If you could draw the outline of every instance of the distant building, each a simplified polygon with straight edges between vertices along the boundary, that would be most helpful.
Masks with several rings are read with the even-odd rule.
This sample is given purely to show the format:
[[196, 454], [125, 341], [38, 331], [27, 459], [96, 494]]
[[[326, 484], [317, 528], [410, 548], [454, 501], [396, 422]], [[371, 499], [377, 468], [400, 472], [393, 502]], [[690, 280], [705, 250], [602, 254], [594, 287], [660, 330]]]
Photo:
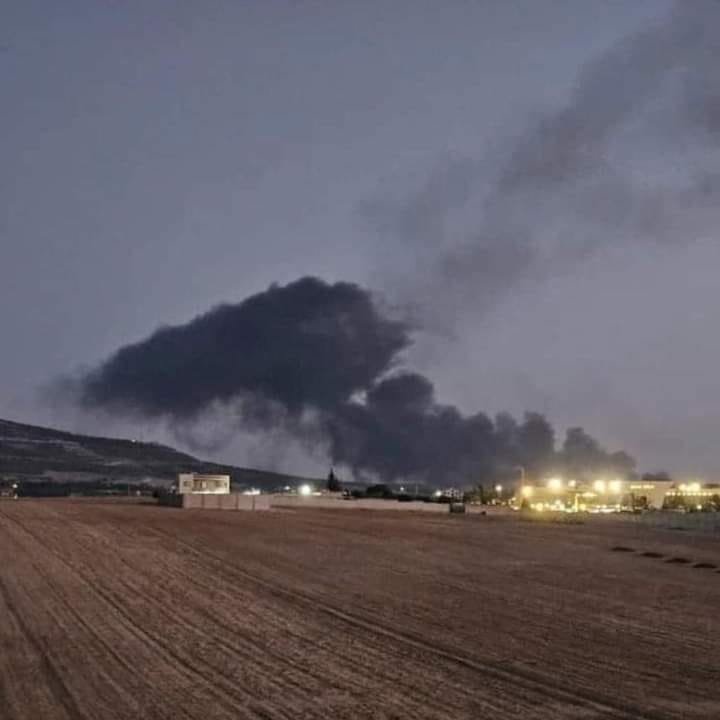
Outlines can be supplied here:
[[689, 483], [681, 483], [667, 493], [665, 498], [664, 507], [672, 509], [716, 510], [720, 509], [720, 489], [717, 484], [702, 484], [698, 482], [691, 482]]
[[637, 504], [649, 508], [662, 509], [665, 503], [666, 498], [672, 491], [674, 487], [674, 483], [670, 480], [653, 480], [649, 481], [643, 480], [628, 483], [628, 490], [633, 496]]
[[230, 493], [230, 475], [218, 475], [191, 473], [182, 473], [178, 475], [178, 483], [177, 492], [182, 495], [199, 494], [225, 495]]
[[526, 484], [522, 486], [513, 501], [513, 505], [535, 510], [607, 512], [649, 509], [688, 509], [699, 510], [720, 508], [720, 488], [715, 485], [708, 485], [695, 482], [677, 484], [671, 480], [645, 480], [597, 479], [591, 482], [566, 481], [557, 477], [548, 479], [545, 483], [536, 485]]

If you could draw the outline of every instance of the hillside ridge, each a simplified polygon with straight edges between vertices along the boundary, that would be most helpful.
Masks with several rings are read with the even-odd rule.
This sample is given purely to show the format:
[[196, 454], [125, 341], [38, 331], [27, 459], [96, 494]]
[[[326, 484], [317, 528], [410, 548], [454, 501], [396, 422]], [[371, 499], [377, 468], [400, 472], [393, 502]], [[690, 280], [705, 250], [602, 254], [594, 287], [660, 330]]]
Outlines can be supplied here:
[[0, 418], [0, 478], [13, 476], [19, 479], [96, 480], [102, 478], [127, 482], [142, 482], [153, 481], [160, 484], [172, 482], [179, 472], [200, 472], [230, 474], [236, 486], [255, 486], [266, 489], [292, 484], [304, 479], [297, 476], [203, 460], [164, 444], [130, 439], [75, 433], [59, 429], [22, 423]]

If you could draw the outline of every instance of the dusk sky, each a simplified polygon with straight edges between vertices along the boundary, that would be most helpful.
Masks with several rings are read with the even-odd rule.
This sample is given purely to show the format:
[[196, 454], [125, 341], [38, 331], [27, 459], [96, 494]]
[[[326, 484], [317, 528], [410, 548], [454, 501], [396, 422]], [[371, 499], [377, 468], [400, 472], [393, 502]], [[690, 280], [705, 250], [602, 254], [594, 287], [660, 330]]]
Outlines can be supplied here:
[[[559, 430], [579, 424], [606, 445], [633, 453], [642, 468], [720, 477], [720, 338], [714, 325], [720, 288], [720, 197], [720, 4], [709, 0], [533, 0], [333, 2], [238, 1], [119, 2], [6, 0], [0, 13], [1, 158], [0, 167], [0, 418], [181, 443], [162, 425], [142, 426], [48, 403], [42, 389], [59, 376], [95, 365], [123, 345], [143, 338], [161, 325], [184, 322], [222, 302], [231, 302], [304, 275], [357, 282], [378, 292], [389, 304], [411, 310], [422, 328], [406, 362], [433, 380], [439, 398], [468, 412], [543, 411]], [[324, 458], [279, 453], [262, 438], [241, 437], [219, 453], [221, 459], [288, 470], [323, 467]]]

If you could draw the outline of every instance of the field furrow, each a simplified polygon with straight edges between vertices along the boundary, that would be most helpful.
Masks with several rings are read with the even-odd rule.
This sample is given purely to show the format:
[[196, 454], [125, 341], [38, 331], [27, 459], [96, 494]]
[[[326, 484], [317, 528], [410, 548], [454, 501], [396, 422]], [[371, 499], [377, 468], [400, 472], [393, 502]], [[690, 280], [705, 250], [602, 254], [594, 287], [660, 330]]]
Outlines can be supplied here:
[[[396, 516], [390, 513], [307, 511], [256, 514], [172, 510], [142, 505], [59, 501], [0, 503], [0, 611], [5, 620], [0, 631], [0, 716], [1, 720], [173, 718], [293, 720], [297, 718], [468, 719], [702, 720], [720, 717], [720, 660], [715, 613], [720, 604], [720, 574], [641, 556], [646, 548], [713, 563], [720, 560], [716, 541], [604, 522], [562, 527], [499, 518]], [[611, 552], [619, 542], [639, 552]]]

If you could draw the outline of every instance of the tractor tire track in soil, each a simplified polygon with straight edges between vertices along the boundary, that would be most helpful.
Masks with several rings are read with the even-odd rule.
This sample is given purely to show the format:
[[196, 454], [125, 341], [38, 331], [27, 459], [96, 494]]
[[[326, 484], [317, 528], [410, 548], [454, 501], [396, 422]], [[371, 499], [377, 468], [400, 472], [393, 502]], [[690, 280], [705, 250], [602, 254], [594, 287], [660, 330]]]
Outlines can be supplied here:
[[[113, 581], [122, 586], [122, 596], [147, 597], [149, 605], [158, 604], [154, 598], [145, 594], [137, 587], [126, 582], [116, 568]], [[219, 636], [208, 636], [206, 624], [205, 630], [200, 634], [213, 644], [215, 651], [219, 648], [228, 648], [235, 649], [225, 639]], [[431, 708], [437, 705], [436, 710], [440, 712], [449, 705], [448, 700], [438, 704], [434, 692], [430, 692], [425, 699], [425, 706]], [[81, 531], [76, 528], [74, 536], [74, 555], [80, 558], [83, 547]], [[104, 595], [96, 586], [94, 591], [100, 595], [122, 615], [124, 609], [115, 603], [112, 598]], [[293, 683], [295, 694], [292, 705], [297, 706], [298, 694], [307, 695], [307, 691], [298, 683]], [[257, 646], [258, 653], [252, 660], [257, 665], [261, 665], [267, 651]], [[276, 707], [267, 717], [294, 717], [290, 708], [286, 714], [280, 714], [280, 708]], [[402, 717], [411, 717], [412, 715], [407, 707], [407, 702], [403, 700], [403, 706], [398, 711]], [[76, 573], [86, 579], [70, 561], [63, 560], [71, 571]], [[184, 632], [192, 632], [197, 629], [191, 621], [184, 625]], [[224, 679], [219, 675], [214, 675], [215, 681], [220, 687], [225, 685]], [[278, 669], [278, 665], [266, 668], [270, 678]], [[361, 658], [345, 656], [356, 667], [359, 663]], [[37, 542], [42, 545], [48, 541], [39, 536], [34, 536]], [[49, 553], [57, 553], [52, 545], [44, 545]], [[180, 663], [185, 661], [170, 649], [169, 651]], [[273, 616], [271, 612], [263, 621], [267, 622], [272, 620]], [[369, 673], [377, 672], [377, 668], [367, 667]], [[212, 623], [212, 616], [205, 616], [203, 619]], [[154, 642], [150, 636], [145, 636], [149, 643]], [[265, 712], [258, 712], [258, 716], [265, 716]], [[341, 653], [334, 652], [335, 658], [339, 657]], [[252, 701], [252, 698], [245, 697], [246, 702]], [[29, 534], [33, 533], [27, 528], [23, 528]], [[178, 617], [184, 615], [181, 608]], [[422, 692], [415, 687], [415, 693]], [[182, 543], [178, 543], [176, 547], [182, 547]], [[392, 677], [388, 675], [388, 680], [393, 681]], [[157, 536], [157, 530], [151, 531]], [[163, 611], [168, 607], [164, 604]], [[312, 698], [307, 696], [308, 701]]]
[[231, 573], [293, 603], [298, 603], [301, 607], [321, 612], [368, 633], [374, 634], [395, 643], [402, 643], [476, 672], [481, 676], [494, 678], [511, 686], [519, 687], [542, 698], [580, 706], [584, 705], [593, 710], [605, 713], [603, 717], [623, 719], [652, 720], [667, 720], [665, 715], [649, 712], [615, 701], [611, 698], [595, 693], [566, 690], [549, 676], [517, 668], [506, 668], [458, 653], [438, 645], [429, 643], [422, 638], [409, 632], [401, 632], [382, 625], [380, 621], [370, 620], [360, 615], [347, 612], [325, 602], [320, 598], [277, 584], [272, 583], [237, 567], [229, 569], [221, 558], [206, 550], [202, 550], [174, 536], [173, 541], [204, 558], [217, 563], [217, 567], [223, 566], [224, 573]]
[[[53, 545], [47, 544], [41, 535], [32, 531], [13, 518], [20, 528], [34, 539], [40, 547], [63, 563], [69, 572], [75, 574], [109, 608], [115, 612], [115, 617], [122, 622], [128, 632], [157, 656], [161, 657], [166, 665], [174, 668], [186, 683], [190, 686], [203, 682], [212, 698], [215, 707], [219, 706], [227, 711], [228, 717], [263, 717], [262, 708], [256, 708], [261, 712], [246, 715], [245, 710], [253, 701], [252, 697], [240, 688], [229, 685], [225, 678], [208, 672], [203, 665], [194, 666], [192, 659], [170, 644], [163, 641], [162, 633], [153, 634], [144, 629], [127, 611], [120, 598], [137, 596], [137, 588], [125, 584], [119, 574], [113, 573], [113, 583], [120, 586], [118, 592], [108, 591], [85, 573], [70, 559], [63, 557]], [[290, 717], [276, 712], [272, 717], [285, 718]]]
[[57, 669], [48, 651], [35, 636], [23, 617], [23, 612], [18, 610], [15, 604], [11, 599], [7, 587], [0, 576], [0, 598], [13, 622], [19, 627], [25, 639], [40, 660], [41, 677], [57, 703], [63, 709], [64, 715], [74, 720], [85, 720], [86, 716], [81, 710]]

